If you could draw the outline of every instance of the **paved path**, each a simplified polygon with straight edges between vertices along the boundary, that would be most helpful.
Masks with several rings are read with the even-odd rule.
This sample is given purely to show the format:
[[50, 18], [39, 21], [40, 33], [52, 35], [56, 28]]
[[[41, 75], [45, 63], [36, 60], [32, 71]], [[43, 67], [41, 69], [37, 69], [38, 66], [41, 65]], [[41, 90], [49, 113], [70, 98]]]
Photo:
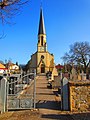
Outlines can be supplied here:
[[46, 114], [50, 113], [54, 114], [59, 112], [60, 110], [60, 103], [56, 101], [56, 96], [53, 91], [52, 89], [47, 88], [47, 82], [49, 81], [47, 81], [45, 76], [39, 76], [37, 80], [36, 81], [36, 97], [37, 105], [36, 105], [40, 112], [41, 113]]

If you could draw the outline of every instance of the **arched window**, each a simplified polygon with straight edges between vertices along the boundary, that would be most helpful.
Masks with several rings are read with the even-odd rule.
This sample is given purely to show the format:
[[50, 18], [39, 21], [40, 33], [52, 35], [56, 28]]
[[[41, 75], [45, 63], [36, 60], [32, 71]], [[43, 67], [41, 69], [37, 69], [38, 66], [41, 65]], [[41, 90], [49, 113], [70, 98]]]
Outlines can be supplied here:
[[43, 36], [41, 36], [41, 44], [43, 47]]

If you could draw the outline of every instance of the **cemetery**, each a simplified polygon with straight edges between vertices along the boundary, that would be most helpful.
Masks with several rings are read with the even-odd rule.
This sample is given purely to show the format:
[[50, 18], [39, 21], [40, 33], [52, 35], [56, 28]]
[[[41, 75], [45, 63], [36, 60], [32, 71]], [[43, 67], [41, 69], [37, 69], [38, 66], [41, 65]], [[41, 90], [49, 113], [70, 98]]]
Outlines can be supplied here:
[[64, 73], [59, 74], [61, 75], [56, 74], [56, 70], [54, 68], [54, 72], [52, 72], [51, 77], [48, 77], [47, 75], [48, 82], [48, 86], [52, 89], [56, 89], [59, 96], [61, 95], [61, 110], [67, 111], [71, 111], [73, 112], [78, 111], [76, 112], [90, 111], [90, 80], [89, 78], [88, 80], [86, 75], [82, 70], [82, 73], [77, 73], [76, 69], [73, 66], [71, 72], [71, 73], [66, 72]]
[[[30, 114], [31, 113], [34, 111], [38, 112], [42, 111], [42, 108], [45, 107], [44, 109], [48, 108], [47, 109], [47, 114], [49, 109], [51, 109], [52, 112], [57, 111], [59, 115], [59, 116], [63, 113], [67, 114], [67, 111], [69, 114], [74, 113], [85, 113], [90, 112], [90, 79], [87, 79], [87, 78], [86, 74], [82, 71], [81, 73], [77, 73], [76, 69], [73, 66], [70, 73], [66, 69], [63, 73], [62, 71], [58, 74], [56, 67], [55, 66], [52, 72], [47, 72], [46, 76], [44, 75], [36, 75], [36, 73], [28, 73], [30, 72], [25, 73], [25, 71], [20, 74], [15, 74], [8, 76], [1, 76], [0, 85], [0, 112], [3, 113], [14, 111], [14, 112], [19, 111], [24, 112], [21, 110], [30, 110]], [[46, 82], [44, 81], [46, 78]], [[52, 93], [50, 92], [51, 90], [52, 92]], [[43, 80], [43, 85], [42, 83]], [[46, 96], [47, 94], [47, 98]]]
[[[57, 97], [56, 99], [55, 97], [56, 101], [61, 102], [61, 106], [60, 107], [62, 111], [71, 111], [73, 112], [78, 111], [76, 112], [82, 111], [80, 112], [86, 111], [90, 111], [90, 80], [88, 79], [86, 79], [86, 75], [83, 72], [78, 74], [77, 73], [74, 67], [73, 69], [73, 66], [70, 74], [66, 72], [64, 73], [61, 72], [59, 76], [57, 71], [58, 70], [54, 67], [53, 71], [46, 74], [47, 78], [47, 87], [55, 91], [54, 93], [55, 93]], [[23, 76], [21, 75], [12, 75], [7, 78], [7, 76], [1, 77], [0, 84], [0, 107], [1, 113], [2, 113], [8, 110], [13, 109], [11, 110], [18, 109], [24, 109], [33, 108], [33, 99], [34, 101], [33, 95], [34, 97], [33, 93], [30, 93], [30, 92], [25, 95], [27, 88], [29, 88], [34, 82], [34, 73], [27, 74]], [[28, 108], [27, 106], [28, 103]], [[28, 98], [27, 96], [28, 94]], [[4, 88], [6, 89], [3, 89]]]

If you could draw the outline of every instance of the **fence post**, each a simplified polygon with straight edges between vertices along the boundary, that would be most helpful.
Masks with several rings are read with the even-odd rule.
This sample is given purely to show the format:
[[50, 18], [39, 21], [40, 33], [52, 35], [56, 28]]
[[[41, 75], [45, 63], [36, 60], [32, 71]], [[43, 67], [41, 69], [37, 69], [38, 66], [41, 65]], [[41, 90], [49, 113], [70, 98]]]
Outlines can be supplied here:
[[36, 107], [36, 68], [34, 71], [34, 110]]
[[0, 82], [0, 103], [1, 113], [4, 113], [6, 110], [7, 105], [6, 107], [7, 104], [6, 103], [7, 95], [7, 79], [6, 78], [2, 78], [2, 80]]

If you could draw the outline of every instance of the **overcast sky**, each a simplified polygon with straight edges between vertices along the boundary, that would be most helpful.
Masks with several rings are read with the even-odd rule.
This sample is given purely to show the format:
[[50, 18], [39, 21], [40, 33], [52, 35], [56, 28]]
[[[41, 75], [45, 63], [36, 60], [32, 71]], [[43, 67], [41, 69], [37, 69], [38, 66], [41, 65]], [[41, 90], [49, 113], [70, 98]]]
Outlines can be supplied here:
[[[90, 0], [43, 0], [42, 7], [43, 5], [43, 10], [45, 26], [46, 29], [47, 41], [48, 50], [49, 52], [54, 54], [55, 62], [56, 64], [61, 63], [63, 63], [61, 59], [61, 58], [64, 54], [64, 53], [69, 51], [69, 46], [75, 42], [80, 41], [86, 41], [90, 42]], [[3, 26], [1, 22], [0, 23], [0, 31], [1, 35], [3, 30], [6, 36], [4, 39], [0, 39], [0, 60], [6, 61], [5, 60], [5, 59], [9, 60], [10, 58], [14, 64], [17, 60], [19, 64], [26, 64], [30, 58], [32, 54], [36, 52], [37, 50], [38, 35], [38, 31], [40, 12], [40, 8], [41, 0], [29, 0], [31, 1], [24, 5], [19, 15], [14, 16], [12, 20], [11, 21], [12, 24], [10, 25], [4, 24]]]

